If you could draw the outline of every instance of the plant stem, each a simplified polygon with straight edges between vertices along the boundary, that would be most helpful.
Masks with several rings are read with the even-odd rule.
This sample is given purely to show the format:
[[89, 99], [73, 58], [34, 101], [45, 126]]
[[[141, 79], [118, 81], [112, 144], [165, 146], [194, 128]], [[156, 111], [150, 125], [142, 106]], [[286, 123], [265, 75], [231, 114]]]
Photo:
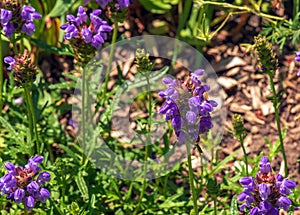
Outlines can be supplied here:
[[[193, 2], [192, 0], [184, 0], [186, 1], [181, 1], [185, 3], [184, 4], [183, 12], [179, 21], [179, 22], [176, 35], [176, 39], [179, 39], [180, 37], [180, 33], [184, 26], [188, 18]], [[175, 40], [174, 45], [174, 51], [172, 61], [172, 66], [174, 66], [177, 58], [178, 46], [178, 40]]]
[[118, 21], [115, 21], [114, 26], [112, 39], [110, 52], [108, 65], [107, 67], [105, 79], [105, 84], [103, 92], [103, 98], [106, 98], [106, 93], [107, 91], [109, 78], [111, 67], [112, 62], [114, 54], [115, 44], [117, 39], [118, 25]]
[[214, 202], [214, 215], [217, 215], [217, 197], [215, 194], [213, 198]]
[[221, 2], [206, 1], [202, 0], [197, 0], [196, 3], [198, 3], [200, 6], [208, 4], [211, 5], [219, 6], [225, 8], [236, 9], [240, 11], [244, 11], [255, 14], [255, 15], [268, 19], [269, 19], [269, 21], [275, 22], [272, 20], [285, 21], [283, 22], [288, 22], [284, 17], [280, 17], [267, 14], [261, 12], [254, 9], [255, 8], [250, 8], [246, 6], [233, 5], [233, 4]]
[[0, 32], [0, 116], [2, 115], [3, 101], [3, 75], [4, 77], [3, 70], [3, 54], [2, 39], [2, 35]]
[[152, 95], [150, 87], [149, 74], [148, 72], [147, 77], [147, 84], [148, 102], [148, 122], [147, 135], [147, 139], [145, 147], [145, 156], [144, 158], [145, 162], [144, 177], [143, 181], [142, 190], [140, 195], [139, 202], [134, 213], [134, 215], [137, 214], [138, 211], [140, 207], [147, 185], [147, 179], [146, 181], [148, 163], [147, 162], [149, 154], [149, 148], [150, 138], [152, 119]]
[[33, 136], [35, 138], [36, 146], [36, 152], [39, 154], [41, 154], [40, 147], [37, 130], [37, 127], [35, 114], [32, 100], [30, 94], [30, 86], [24, 86], [25, 97], [27, 102], [28, 117], [29, 121], [29, 125], [31, 137], [33, 140]]
[[25, 209], [24, 211], [24, 215], [28, 215], [28, 211]]
[[81, 104], [81, 115], [82, 133], [82, 146], [83, 150], [82, 155], [82, 165], [84, 165], [86, 161], [85, 150], [86, 150], [85, 146], [86, 148], [86, 119], [85, 102], [86, 86], [86, 74], [85, 70], [80, 67], [80, 69], [82, 74], [82, 78], [81, 95], [82, 99]]
[[284, 147], [283, 138], [282, 134], [280, 121], [279, 114], [279, 104], [280, 106], [278, 99], [278, 95], [275, 89], [273, 78], [273, 76], [270, 72], [269, 76], [271, 89], [271, 90], [273, 94], [273, 101], [272, 101], [275, 112], [275, 116], [278, 132], [280, 143], [281, 151], [283, 156], [284, 162], [284, 169], [285, 177], [287, 177], [288, 173], [287, 165], [287, 161]]
[[194, 214], [197, 215], [198, 215], [197, 198], [196, 189], [195, 191], [194, 182], [194, 178], [192, 166], [191, 160], [190, 147], [190, 143], [188, 142], [187, 141], [186, 146], [188, 157], [188, 169], [189, 181], [192, 193], [193, 202]]
[[248, 160], [244, 144], [244, 139], [241, 135], [239, 139], [239, 140], [241, 144], [244, 156], [244, 158], [246, 166], [246, 175], [249, 176], [248, 165]]

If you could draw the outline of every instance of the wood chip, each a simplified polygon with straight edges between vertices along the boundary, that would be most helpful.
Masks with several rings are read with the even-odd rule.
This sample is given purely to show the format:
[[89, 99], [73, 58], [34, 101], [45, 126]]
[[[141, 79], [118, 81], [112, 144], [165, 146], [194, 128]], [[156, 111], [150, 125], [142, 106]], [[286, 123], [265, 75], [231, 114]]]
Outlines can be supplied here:
[[252, 99], [252, 107], [255, 109], [260, 109], [262, 104], [261, 97], [261, 92], [260, 87], [256, 86], [252, 86], [254, 87], [251, 87], [250, 91]]
[[236, 104], [238, 103], [232, 103], [230, 106], [230, 111], [240, 113], [246, 113], [248, 111], [252, 110], [252, 107], [251, 106]]
[[257, 118], [255, 114], [256, 113], [254, 113], [250, 111], [249, 111], [245, 113], [244, 119], [251, 123], [251, 124], [258, 123], [262, 125], [266, 124], [264, 123], [266, 122], [262, 120]]
[[218, 78], [218, 83], [227, 90], [229, 90], [238, 85], [238, 83], [235, 79], [222, 76]]
[[270, 101], [267, 102], [262, 104], [261, 107], [262, 112], [263, 116], [266, 116], [275, 112], [273, 107], [273, 103]]

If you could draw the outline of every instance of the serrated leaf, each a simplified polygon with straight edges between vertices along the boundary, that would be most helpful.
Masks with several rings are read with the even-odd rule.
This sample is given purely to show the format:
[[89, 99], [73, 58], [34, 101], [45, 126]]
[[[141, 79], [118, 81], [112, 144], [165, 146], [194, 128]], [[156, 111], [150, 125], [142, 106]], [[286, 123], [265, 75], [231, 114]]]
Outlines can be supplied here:
[[81, 175], [77, 175], [75, 179], [75, 181], [81, 194], [82, 194], [82, 197], [86, 200], [88, 199], [89, 195], [88, 188], [84, 179]]
[[233, 196], [231, 203], [230, 214], [233, 215], [238, 215], [239, 214], [238, 211], [237, 197], [235, 196]]

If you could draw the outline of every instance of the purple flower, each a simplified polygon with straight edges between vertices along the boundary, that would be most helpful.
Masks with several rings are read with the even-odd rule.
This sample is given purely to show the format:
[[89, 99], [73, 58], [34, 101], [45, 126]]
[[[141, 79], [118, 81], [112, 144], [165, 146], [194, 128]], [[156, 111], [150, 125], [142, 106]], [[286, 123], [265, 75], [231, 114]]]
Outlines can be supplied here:
[[[300, 51], [299, 51], [296, 53], [295, 62], [299, 63], [300, 61]], [[297, 75], [298, 76], [300, 76], [300, 70], [299, 68]]]
[[125, 9], [126, 8], [130, 5], [130, 1], [128, 0], [118, 0], [118, 4], [119, 4], [121, 9]]
[[284, 196], [282, 196], [277, 200], [276, 204], [279, 208], [283, 208], [284, 210], [288, 211], [290, 206], [292, 203], [290, 199]]
[[35, 30], [35, 26], [33, 22], [31, 21], [27, 21], [27, 22], [23, 24], [22, 29], [23, 32], [30, 36], [32, 36], [32, 35], [36, 29]]
[[47, 172], [43, 172], [41, 173], [40, 173], [37, 180], [38, 184], [45, 184], [45, 183], [50, 181], [50, 174]]
[[267, 157], [265, 156], [264, 155], [261, 159], [260, 164], [260, 172], [266, 174], [272, 171], [271, 170], [270, 162], [269, 162]]
[[105, 8], [111, 0], [96, 0], [97, 3], [103, 8]]
[[36, 156], [29, 159], [28, 164], [24, 166], [26, 167], [16, 166], [8, 161], [5, 165], [5, 167], [9, 172], [3, 176], [0, 180], [0, 189], [2, 192], [2, 194], [8, 194], [6, 199], [14, 201], [18, 204], [23, 203], [27, 210], [31, 210], [35, 206], [35, 202], [38, 201], [45, 203], [45, 201], [50, 197], [50, 193], [46, 188], [42, 187], [45, 183], [50, 181], [50, 175], [48, 172], [44, 172], [40, 173], [36, 180], [34, 175], [41, 169], [37, 165], [43, 162], [44, 158], [41, 156]]
[[259, 190], [260, 196], [263, 201], [267, 200], [269, 195], [270, 195], [271, 191], [269, 186], [266, 184], [260, 184], [259, 186]]
[[15, 29], [13, 24], [9, 23], [5, 24], [7, 25], [3, 25], [3, 27], [4, 35], [9, 38], [11, 37], [14, 32]]
[[42, 15], [35, 11], [35, 9], [33, 7], [24, 5], [22, 9], [21, 16], [23, 20], [32, 22], [35, 19], [41, 19], [42, 17]]
[[260, 169], [255, 178], [251, 177], [244, 177], [239, 180], [240, 184], [244, 187], [244, 191], [238, 196], [237, 200], [243, 203], [241, 207], [240, 206], [240, 211], [247, 212], [243, 209], [247, 208], [250, 212], [251, 215], [278, 215], [281, 208], [288, 211], [291, 204], [291, 201], [286, 195], [290, 194], [292, 189], [296, 188], [296, 183], [294, 181], [283, 178], [283, 176], [279, 174], [274, 175], [271, 168], [270, 163], [267, 157], [263, 156], [260, 161]]
[[300, 61], [300, 52], [299, 50], [296, 54], [295, 61], [299, 63]]
[[37, 199], [42, 202], [45, 203], [45, 202], [49, 197], [50, 199], [50, 195], [51, 196], [49, 191], [47, 189], [43, 188], [41, 188], [40, 192], [39, 190], [39, 194], [37, 198]]
[[13, 7], [13, 11], [8, 10], [4, 9], [1, 9], [1, 18], [0, 18], [4, 33], [6, 37], [10, 38], [16, 29], [17, 32], [21, 31], [25, 33], [30, 36], [32, 35], [35, 30], [35, 26], [32, 20], [41, 19], [42, 15], [35, 11], [33, 7], [25, 5], [24, 6], [18, 5], [15, 7]]
[[6, 25], [12, 18], [12, 12], [8, 10], [2, 9], [1, 8], [0, 14], [1, 12], [0, 17], [0, 21], [2, 25]]
[[14, 199], [17, 204], [21, 203], [23, 199], [25, 196], [25, 191], [22, 189], [21, 188], [17, 188], [14, 193]]
[[[178, 80], [178, 81], [170, 77], [165, 77], [162, 81], [168, 88], [158, 93], [159, 96], [166, 99], [165, 103], [162, 106], [157, 113], [166, 114], [166, 121], [171, 120], [171, 123], [174, 128], [177, 137], [181, 141], [187, 139], [185, 135], [189, 135], [192, 140], [196, 142], [200, 140], [200, 134], [206, 133], [210, 129], [213, 127], [212, 120], [210, 114], [216, 106], [216, 102], [206, 99], [207, 97], [203, 94], [209, 90], [209, 85], [201, 85], [201, 81], [197, 77], [204, 74], [204, 70], [198, 69], [187, 77], [185, 81]], [[184, 134], [182, 134], [182, 130], [187, 130]], [[183, 135], [183, 136], [179, 138], [179, 135]]]
[[17, 97], [19, 98], [14, 99], [14, 103], [17, 105], [21, 105], [23, 102], [23, 98], [21, 97]]
[[76, 18], [74, 15], [67, 15], [67, 19], [68, 23], [63, 25], [59, 28], [66, 31], [64, 36], [65, 40], [76, 40], [76, 48], [79, 49], [83, 47], [83, 42], [89, 44], [95, 48], [95, 49], [99, 49], [103, 45], [106, 38], [106, 33], [111, 31], [112, 27], [107, 24], [107, 22], [102, 20], [99, 16], [102, 11], [99, 9], [94, 10], [90, 13], [89, 18], [82, 6], [79, 6]]
[[9, 64], [9, 67], [7, 67], [8, 70], [12, 70], [13, 67], [15, 63], [16, 62], [14, 58], [10, 56], [8, 56], [4, 58], [4, 62], [7, 64]]
[[27, 210], [32, 210], [35, 206], [35, 199], [31, 196], [29, 196], [25, 198], [24, 204]]

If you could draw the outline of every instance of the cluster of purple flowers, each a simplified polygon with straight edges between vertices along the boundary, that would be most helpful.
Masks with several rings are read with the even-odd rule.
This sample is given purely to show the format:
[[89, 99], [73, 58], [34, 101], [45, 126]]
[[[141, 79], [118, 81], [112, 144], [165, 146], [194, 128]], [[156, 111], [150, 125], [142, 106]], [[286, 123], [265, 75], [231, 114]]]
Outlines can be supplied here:
[[[296, 53], [295, 62], [300, 63], [300, 51], [299, 51]], [[297, 75], [300, 76], [300, 70], [299, 68]]]
[[[118, 0], [114, 3], [118, 3], [117, 4], [121, 10], [122, 10], [128, 7], [133, 1], [134, 0]], [[105, 8], [110, 2], [114, 2], [111, 0], [96, 0], [97, 3], [103, 8]], [[84, 4], [87, 4], [91, 1], [89, 0], [84, 0]]]
[[296, 183], [293, 181], [285, 178], [279, 174], [274, 175], [271, 168], [270, 163], [267, 157], [263, 156], [260, 162], [260, 169], [256, 176], [256, 180], [252, 177], [244, 177], [239, 180], [239, 183], [244, 187], [244, 191], [238, 196], [238, 201], [244, 202], [240, 207], [240, 211], [245, 212], [250, 210], [250, 215], [279, 215], [279, 209], [283, 209], [286, 211], [288, 211], [292, 203], [290, 199], [287, 197], [296, 186]]
[[159, 92], [159, 96], [165, 98], [166, 100], [162, 107], [160, 108], [158, 112], [166, 115], [165, 121], [170, 120], [172, 125], [174, 128], [177, 137], [180, 143], [186, 141], [188, 137], [197, 142], [201, 139], [199, 135], [206, 132], [213, 127], [211, 115], [210, 114], [217, 105], [217, 103], [213, 100], [208, 99], [207, 93], [210, 89], [210, 86], [206, 84], [202, 84], [198, 77], [204, 74], [204, 70], [199, 69], [190, 74], [185, 81], [180, 80], [176, 80], [172, 78], [168, 77], [163, 79], [163, 83], [169, 87], [166, 90]]
[[1, 9], [0, 24], [1, 29], [3, 29], [5, 36], [9, 38], [12, 36], [15, 31], [19, 31], [20, 30], [26, 34], [30, 36], [31, 36], [36, 29], [33, 20], [37, 19], [41, 19], [42, 15], [40, 13], [36, 12], [34, 8], [30, 6], [25, 6], [27, 5], [22, 6], [18, 4], [13, 7], [13, 6], [9, 4], [5, 4], [3, 9], [2, 7]]
[[50, 197], [50, 193], [47, 189], [42, 187], [45, 183], [50, 181], [50, 174], [47, 172], [41, 172], [38, 176], [36, 180], [33, 179], [34, 177], [41, 169], [37, 166], [45, 159], [41, 156], [36, 156], [29, 159], [28, 163], [25, 166], [25, 168], [21, 166], [16, 166], [9, 162], [5, 163], [5, 167], [9, 172], [0, 178], [0, 188], [3, 195], [8, 193], [6, 199], [12, 200], [19, 204], [19, 203], [23, 203], [27, 210], [30, 210], [35, 207], [36, 200], [44, 203]]
[[80, 45], [83, 41], [88, 44], [91, 44], [94, 48], [99, 49], [102, 45], [107, 37], [107, 32], [111, 32], [112, 28], [106, 21], [102, 20], [99, 16], [102, 11], [99, 9], [93, 10], [89, 17], [91, 23], [87, 24], [88, 17], [83, 7], [81, 5], [78, 9], [77, 17], [71, 15], [67, 15], [67, 19], [68, 23], [61, 26], [61, 29], [65, 30], [64, 38], [67, 40], [75, 40], [76, 44]]

